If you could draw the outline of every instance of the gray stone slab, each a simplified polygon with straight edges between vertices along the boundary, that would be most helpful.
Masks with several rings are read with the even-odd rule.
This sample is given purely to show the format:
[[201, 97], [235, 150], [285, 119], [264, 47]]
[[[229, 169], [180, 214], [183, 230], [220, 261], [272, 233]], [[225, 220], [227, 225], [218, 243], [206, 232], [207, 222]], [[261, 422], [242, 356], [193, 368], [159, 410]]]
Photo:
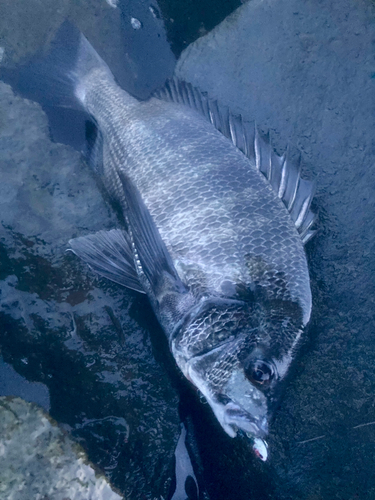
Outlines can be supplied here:
[[103, 475], [97, 474], [93, 465], [89, 463], [87, 457], [82, 448], [72, 441], [47, 414], [34, 404], [30, 404], [19, 398], [12, 398], [0, 397], [0, 497], [9, 500], [41, 500], [49, 498], [56, 500], [87, 500], [91, 498], [98, 500], [120, 500], [124, 498], [114, 491]]

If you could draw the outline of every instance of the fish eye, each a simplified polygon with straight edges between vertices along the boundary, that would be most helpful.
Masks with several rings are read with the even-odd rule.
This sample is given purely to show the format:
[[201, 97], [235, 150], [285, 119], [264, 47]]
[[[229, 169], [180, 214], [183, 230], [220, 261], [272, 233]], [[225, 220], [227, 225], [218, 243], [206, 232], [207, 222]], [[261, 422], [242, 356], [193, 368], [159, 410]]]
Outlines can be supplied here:
[[274, 375], [274, 369], [270, 364], [263, 360], [255, 360], [250, 363], [245, 369], [245, 374], [249, 381], [253, 383], [262, 385], [266, 385], [271, 382]]

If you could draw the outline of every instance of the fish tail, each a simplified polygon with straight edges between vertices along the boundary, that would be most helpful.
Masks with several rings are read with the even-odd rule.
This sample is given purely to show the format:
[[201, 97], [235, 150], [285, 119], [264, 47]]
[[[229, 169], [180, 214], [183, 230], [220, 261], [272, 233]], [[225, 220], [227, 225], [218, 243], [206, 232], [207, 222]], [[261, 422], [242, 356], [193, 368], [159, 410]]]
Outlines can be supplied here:
[[59, 106], [68, 108], [86, 110], [85, 100], [88, 82], [93, 73], [99, 70], [105, 74], [106, 78], [114, 80], [112, 73], [106, 64], [81, 32], [67, 20], [61, 26], [51, 44], [51, 48], [47, 56], [30, 62], [21, 73], [20, 77], [21, 83], [20, 88], [24, 87], [27, 94], [31, 91], [34, 99], [48, 106]]

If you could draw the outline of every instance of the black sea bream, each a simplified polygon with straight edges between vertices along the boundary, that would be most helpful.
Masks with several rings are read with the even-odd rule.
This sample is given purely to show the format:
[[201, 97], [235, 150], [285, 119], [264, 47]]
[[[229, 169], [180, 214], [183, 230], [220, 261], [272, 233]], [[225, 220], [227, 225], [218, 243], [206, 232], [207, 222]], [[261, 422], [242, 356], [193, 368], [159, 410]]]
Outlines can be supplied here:
[[90, 115], [98, 130], [90, 158], [112, 197], [121, 205], [127, 225], [126, 231], [117, 229], [75, 239], [70, 242], [72, 250], [100, 274], [130, 288], [146, 293], [154, 311], [168, 338], [171, 351], [180, 369], [205, 397], [225, 432], [233, 438], [240, 429], [253, 440], [255, 452], [265, 460], [267, 453], [264, 438], [268, 431], [268, 422], [311, 312], [311, 294], [304, 244], [313, 234], [314, 215], [309, 209], [313, 193], [313, 183], [300, 179], [299, 167], [274, 153], [267, 139], [261, 138], [256, 129], [218, 106], [188, 84], [173, 80], [155, 97], [141, 103], [117, 85], [110, 70], [82, 34], [74, 33], [70, 39], [58, 42], [50, 58], [59, 61], [60, 74], [70, 64], [63, 78], [68, 79], [77, 102]]

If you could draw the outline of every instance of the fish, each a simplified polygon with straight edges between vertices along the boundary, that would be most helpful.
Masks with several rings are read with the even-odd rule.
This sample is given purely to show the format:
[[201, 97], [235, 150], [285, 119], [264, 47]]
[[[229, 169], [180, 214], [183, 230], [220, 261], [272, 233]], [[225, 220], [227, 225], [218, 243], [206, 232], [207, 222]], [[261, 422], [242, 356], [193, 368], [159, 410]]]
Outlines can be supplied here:
[[126, 226], [79, 237], [69, 241], [70, 249], [100, 275], [146, 295], [167, 339], [177, 365], [184, 375], [206, 399], [222, 429], [232, 438], [241, 435], [250, 439], [256, 455], [266, 461], [268, 454], [267, 437], [269, 426], [310, 318], [312, 303], [308, 266], [304, 246], [314, 236], [316, 216], [310, 209], [316, 183], [301, 178], [301, 165], [286, 153], [280, 157], [274, 150], [268, 136], [261, 134], [257, 127], [235, 114], [188, 83], [174, 78], [147, 100], [138, 100], [117, 84], [111, 70], [81, 32], [66, 22], [56, 37], [50, 54], [39, 69], [53, 99], [83, 110], [88, 114], [95, 129], [87, 155], [88, 163], [100, 177], [106, 189], [122, 210]]

